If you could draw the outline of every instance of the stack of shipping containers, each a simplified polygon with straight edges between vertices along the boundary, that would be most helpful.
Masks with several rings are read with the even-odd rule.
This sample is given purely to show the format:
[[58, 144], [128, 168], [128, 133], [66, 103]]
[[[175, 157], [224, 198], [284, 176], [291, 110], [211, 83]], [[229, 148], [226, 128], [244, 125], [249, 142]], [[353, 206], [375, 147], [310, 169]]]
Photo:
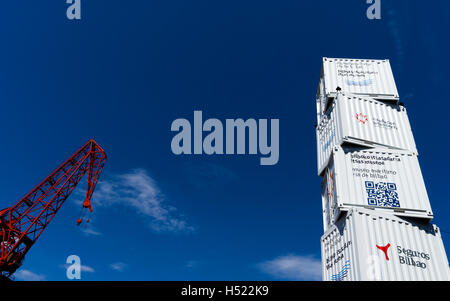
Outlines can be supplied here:
[[323, 280], [450, 280], [448, 262], [439, 230], [432, 222], [433, 215], [418, 160], [418, 154], [406, 109], [400, 101], [389, 60], [342, 59], [324, 58], [316, 99], [317, 109], [317, 143], [318, 173], [322, 178], [322, 199], [324, 234], [321, 239]]

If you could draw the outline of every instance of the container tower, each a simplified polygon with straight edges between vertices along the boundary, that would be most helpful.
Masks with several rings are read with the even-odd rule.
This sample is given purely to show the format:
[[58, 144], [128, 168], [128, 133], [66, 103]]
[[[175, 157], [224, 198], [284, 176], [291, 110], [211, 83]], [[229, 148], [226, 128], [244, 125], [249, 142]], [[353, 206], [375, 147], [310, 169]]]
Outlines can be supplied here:
[[389, 60], [323, 58], [321, 75], [316, 97], [317, 113], [316, 135], [317, 139], [318, 174], [322, 179], [322, 199], [324, 234], [321, 238], [322, 272], [323, 280], [335, 281], [352, 280], [450, 280], [449, 266], [439, 228], [432, 223], [433, 215], [418, 160], [418, 154], [406, 109], [399, 97]]

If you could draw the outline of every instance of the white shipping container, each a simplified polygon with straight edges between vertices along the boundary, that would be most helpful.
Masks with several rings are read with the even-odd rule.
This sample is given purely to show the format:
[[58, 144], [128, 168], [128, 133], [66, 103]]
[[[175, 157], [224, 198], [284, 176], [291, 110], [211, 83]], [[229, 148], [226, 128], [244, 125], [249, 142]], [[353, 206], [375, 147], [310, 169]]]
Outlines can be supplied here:
[[357, 59], [327, 58], [323, 58], [322, 70], [317, 93], [318, 109], [318, 113], [322, 114], [326, 111], [327, 105], [337, 94], [337, 88], [346, 93], [368, 97], [397, 104], [399, 97], [389, 60]]
[[318, 167], [318, 175], [322, 173], [327, 164], [333, 147], [345, 143], [350, 143], [363, 146], [405, 150], [417, 153], [416, 147], [406, 110], [403, 106], [386, 104], [372, 99], [357, 97], [339, 93], [337, 97], [332, 103], [326, 114], [322, 116], [321, 121], [316, 127], [317, 143]]
[[390, 281], [415, 281], [450, 280], [449, 266], [439, 228], [429, 223], [422, 224], [403, 218], [396, 217], [385, 214], [363, 209], [352, 209], [348, 214], [329, 229], [321, 238], [322, 270], [322, 276], [324, 281], [371, 281], [375, 280]]
[[421, 218], [430, 221], [434, 218], [417, 156], [411, 152], [382, 149], [373, 149], [335, 146], [330, 161], [322, 180], [322, 202], [324, 218], [324, 231], [332, 224], [345, 212], [354, 207], [362, 207], [386, 212], [400, 216]]

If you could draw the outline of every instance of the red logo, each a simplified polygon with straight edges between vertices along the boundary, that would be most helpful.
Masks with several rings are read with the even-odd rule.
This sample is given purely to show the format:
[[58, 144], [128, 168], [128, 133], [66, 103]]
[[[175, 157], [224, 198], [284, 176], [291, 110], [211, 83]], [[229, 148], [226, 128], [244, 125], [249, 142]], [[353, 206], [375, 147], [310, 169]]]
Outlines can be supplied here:
[[356, 116], [357, 120], [362, 123], [365, 124], [367, 121], [368, 123], [368, 120], [367, 115], [364, 115], [361, 113], [358, 114], [357, 112]]
[[377, 248], [384, 252], [385, 256], [387, 261], [389, 261], [389, 258], [387, 253], [389, 246], [390, 248], [390, 243], [387, 244], [387, 245], [383, 247], [381, 246], [376, 245]]

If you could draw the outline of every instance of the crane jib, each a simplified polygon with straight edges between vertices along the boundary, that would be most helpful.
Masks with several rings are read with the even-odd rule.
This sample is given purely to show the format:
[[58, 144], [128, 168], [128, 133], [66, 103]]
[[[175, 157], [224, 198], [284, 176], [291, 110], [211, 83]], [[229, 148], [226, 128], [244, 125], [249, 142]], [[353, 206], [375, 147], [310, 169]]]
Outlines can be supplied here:
[[[89, 210], [89, 215], [92, 211], [91, 198], [107, 158], [105, 152], [92, 138], [56, 169], [45, 179], [14, 205], [0, 211], [0, 277], [10, 277], [20, 267], [26, 254], [42, 233], [64, 202], [86, 173], [88, 173], [86, 197], [81, 210]], [[77, 224], [81, 224], [83, 220], [82, 216], [77, 219]]]

